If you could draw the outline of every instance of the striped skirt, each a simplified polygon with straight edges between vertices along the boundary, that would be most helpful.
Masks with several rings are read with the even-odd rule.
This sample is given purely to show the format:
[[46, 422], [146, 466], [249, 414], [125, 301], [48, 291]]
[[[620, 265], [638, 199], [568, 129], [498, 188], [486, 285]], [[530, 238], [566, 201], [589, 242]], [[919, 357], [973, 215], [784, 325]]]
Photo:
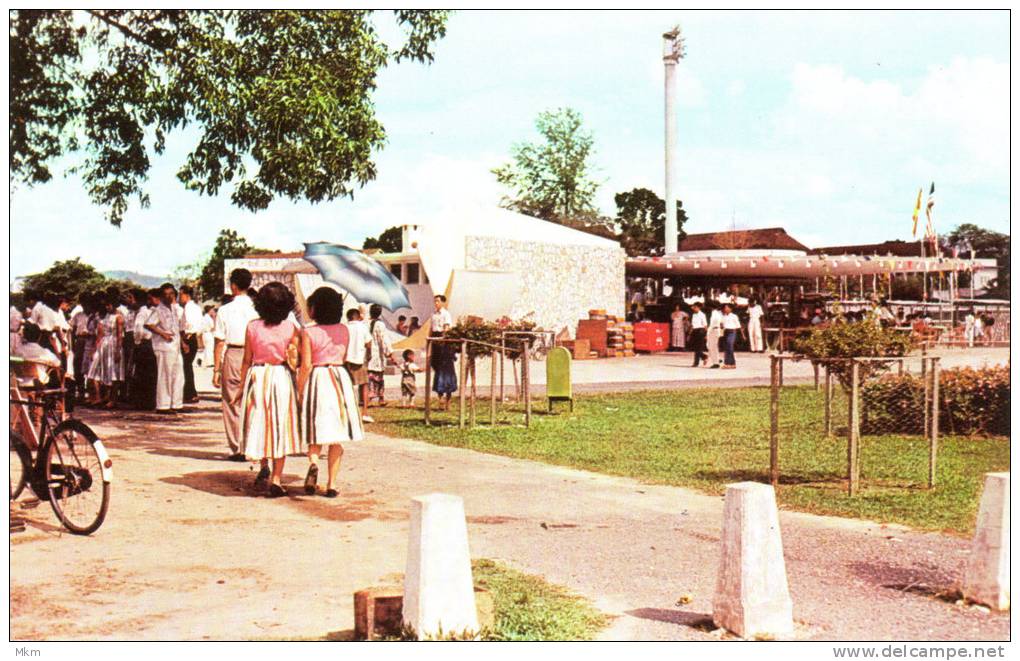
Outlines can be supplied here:
[[364, 434], [361, 417], [351, 379], [346, 368], [338, 365], [313, 367], [301, 405], [301, 422], [302, 442], [306, 445], [325, 445], [364, 440]]
[[276, 459], [304, 453], [299, 431], [296, 389], [292, 373], [285, 365], [257, 365], [250, 367], [243, 388], [241, 412], [241, 451], [249, 460]]

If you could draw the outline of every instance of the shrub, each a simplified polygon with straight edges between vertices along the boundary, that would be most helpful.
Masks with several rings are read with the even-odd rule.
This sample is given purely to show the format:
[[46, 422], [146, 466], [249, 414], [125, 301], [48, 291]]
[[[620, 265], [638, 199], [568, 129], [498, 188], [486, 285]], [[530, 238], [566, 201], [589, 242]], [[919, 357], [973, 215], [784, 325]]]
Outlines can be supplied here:
[[[794, 342], [792, 350], [796, 353], [812, 360], [848, 359], [858, 357], [903, 357], [911, 348], [910, 336], [894, 329], [880, 326], [870, 314], [862, 321], [848, 322], [841, 315], [831, 323], [816, 327], [810, 333]], [[849, 361], [836, 360], [829, 364], [830, 371], [846, 389], [850, 389], [851, 369]], [[863, 362], [859, 364], [859, 375], [862, 383], [888, 369], [893, 363]]]
[[[1008, 435], [1010, 431], [1010, 378], [1008, 365], [980, 369], [960, 368], [941, 370], [939, 382], [939, 429], [942, 434], [989, 434]], [[924, 382], [916, 375], [887, 375], [862, 386], [862, 433], [900, 433], [923, 434]]]
[[[459, 318], [456, 323], [447, 332], [446, 337], [450, 339], [469, 340], [485, 343], [499, 347], [501, 331], [536, 331], [536, 324], [528, 320], [512, 320], [508, 317], [503, 317], [493, 323], [477, 317], [470, 316]], [[472, 359], [488, 356], [493, 352], [492, 348], [478, 345], [468, 344], [468, 356]], [[508, 338], [507, 347], [507, 357], [515, 361], [520, 355], [520, 341], [526, 337], [517, 337], [512, 343]]]

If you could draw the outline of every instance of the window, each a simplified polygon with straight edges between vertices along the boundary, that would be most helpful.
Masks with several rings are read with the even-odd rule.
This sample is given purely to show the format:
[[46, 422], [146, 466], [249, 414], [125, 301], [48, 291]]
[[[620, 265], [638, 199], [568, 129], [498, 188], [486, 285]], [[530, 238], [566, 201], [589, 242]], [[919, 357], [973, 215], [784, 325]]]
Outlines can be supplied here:
[[408, 263], [406, 266], [406, 277], [404, 281], [407, 284], [419, 284], [420, 280], [420, 266], [416, 263]]
[[391, 273], [399, 280], [402, 280], [402, 264], [396, 263], [398, 264], [391, 264], [389, 268]]

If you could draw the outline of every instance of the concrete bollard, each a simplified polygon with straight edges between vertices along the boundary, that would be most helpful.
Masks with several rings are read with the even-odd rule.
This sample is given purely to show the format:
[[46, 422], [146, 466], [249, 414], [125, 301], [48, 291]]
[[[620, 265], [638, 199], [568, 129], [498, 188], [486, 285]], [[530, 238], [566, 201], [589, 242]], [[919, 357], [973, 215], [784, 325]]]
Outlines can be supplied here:
[[1010, 472], [986, 474], [974, 538], [964, 574], [963, 589], [964, 598], [986, 605], [996, 610], [1010, 610], [1010, 506], [1009, 502]]
[[477, 632], [479, 628], [476, 609], [463, 500], [458, 496], [436, 493], [411, 499], [410, 533], [404, 585], [403, 622], [416, 633], [419, 639], [463, 635]]
[[792, 606], [788, 588], [774, 489], [769, 485], [752, 482], [744, 482], [726, 486], [720, 567], [713, 607], [713, 620], [716, 626], [724, 628], [743, 638], [772, 637], [793, 633]]

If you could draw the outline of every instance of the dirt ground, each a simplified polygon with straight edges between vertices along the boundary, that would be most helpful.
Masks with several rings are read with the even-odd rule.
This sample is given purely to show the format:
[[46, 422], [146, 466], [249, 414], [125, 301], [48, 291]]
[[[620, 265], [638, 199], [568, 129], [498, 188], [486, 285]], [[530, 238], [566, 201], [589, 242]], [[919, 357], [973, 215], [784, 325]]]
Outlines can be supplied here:
[[[46, 502], [19, 512], [28, 518], [27, 531], [10, 535], [10, 632], [13, 640], [147, 640], [350, 639], [353, 622], [353, 592], [405, 568], [409, 497], [439, 491], [464, 496], [473, 557], [496, 558], [584, 594], [616, 619], [602, 638], [634, 640], [712, 639], [708, 623], [717, 569], [722, 500], [687, 490], [376, 435], [348, 447], [342, 471], [341, 496], [335, 500], [307, 496], [299, 489], [308, 463], [301, 457], [288, 461], [289, 497], [273, 500], [251, 495], [252, 467], [227, 461], [217, 397], [208, 391], [194, 410], [171, 418], [130, 412], [80, 412], [105, 441], [114, 461], [113, 497], [108, 520], [94, 536], [78, 537], [63, 532]], [[968, 540], [857, 521], [782, 511], [781, 524], [798, 637], [831, 640], [1009, 639], [1009, 617], [937, 599], [934, 594], [954, 587], [968, 552]]]

